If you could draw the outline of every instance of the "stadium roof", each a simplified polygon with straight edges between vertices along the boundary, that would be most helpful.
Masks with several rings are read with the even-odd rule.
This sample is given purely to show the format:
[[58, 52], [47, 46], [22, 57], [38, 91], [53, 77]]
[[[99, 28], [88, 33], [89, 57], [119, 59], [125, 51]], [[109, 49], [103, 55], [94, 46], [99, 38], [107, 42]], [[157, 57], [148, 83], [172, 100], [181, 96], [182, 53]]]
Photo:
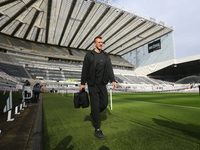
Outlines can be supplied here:
[[198, 55], [191, 56], [183, 58], [182, 58], [175, 60], [175, 63], [167, 67], [152, 73], [147, 76], [154, 77], [158, 76], [173, 77], [179, 77], [181, 78], [189, 76], [195, 75], [199, 76], [200, 74], [200, 54]]
[[123, 55], [147, 43], [173, 31], [173, 27], [171, 27], [162, 22], [150, 17], [143, 17], [136, 13], [126, 10], [115, 5], [109, 0], [37, 0], [0, 0], [0, 33], [6, 34], [12, 36], [27, 40], [43, 43], [68, 47], [80, 49], [90, 50], [94, 49], [93, 42], [94, 37], [98, 36], [102, 36], [104, 41], [104, 50], [109, 53], [119, 55]]

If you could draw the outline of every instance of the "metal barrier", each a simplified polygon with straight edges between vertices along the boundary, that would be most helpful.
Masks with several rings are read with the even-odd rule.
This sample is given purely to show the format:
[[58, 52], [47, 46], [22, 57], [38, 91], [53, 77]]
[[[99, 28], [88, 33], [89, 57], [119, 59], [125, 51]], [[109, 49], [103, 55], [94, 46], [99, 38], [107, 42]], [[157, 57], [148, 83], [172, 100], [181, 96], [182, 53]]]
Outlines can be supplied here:
[[[24, 110], [23, 106], [24, 107], [27, 107], [25, 100], [27, 99], [31, 99], [33, 95], [33, 90], [32, 92], [31, 86], [24, 86], [22, 94], [22, 103], [20, 105], [20, 110]], [[12, 118], [12, 107], [13, 109], [12, 102], [12, 89], [9, 93], [9, 95], [7, 99], [6, 104], [3, 110], [4, 113], [8, 112], [7, 121], [7, 122], [12, 121], [14, 121], [14, 118]], [[18, 106], [15, 106], [15, 115], [19, 115], [21, 113], [19, 112], [18, 111]], [[4, 90], [4, 96], [5, 94], [7, 89]], [[0, 133], [1, 135], [1, 131], [0, 129]]]

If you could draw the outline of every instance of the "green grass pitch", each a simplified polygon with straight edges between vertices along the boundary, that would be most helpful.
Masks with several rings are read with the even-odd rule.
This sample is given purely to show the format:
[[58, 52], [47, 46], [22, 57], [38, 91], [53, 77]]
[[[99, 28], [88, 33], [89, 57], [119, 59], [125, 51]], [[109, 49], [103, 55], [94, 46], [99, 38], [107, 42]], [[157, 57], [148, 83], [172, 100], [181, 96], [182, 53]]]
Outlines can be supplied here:
[[113, 93], [113, 110], [110, 110], [110, 103], [105, 111], [101, 113], [101, 128], [106, 138], [105, 140], [99, 140], [94, 135], [94, 129], [91, 124], [90, 115], [90, 108], [81, 109], [83, 108], [76, 109], [74, 108], [72, 94], [68, 94], [68, 97], [55, 94], [43, 94], [44, 128], [44, 150], [60, 150], [64, 149], [71, 150], [200, 150], [200, 98], [198, 93]]

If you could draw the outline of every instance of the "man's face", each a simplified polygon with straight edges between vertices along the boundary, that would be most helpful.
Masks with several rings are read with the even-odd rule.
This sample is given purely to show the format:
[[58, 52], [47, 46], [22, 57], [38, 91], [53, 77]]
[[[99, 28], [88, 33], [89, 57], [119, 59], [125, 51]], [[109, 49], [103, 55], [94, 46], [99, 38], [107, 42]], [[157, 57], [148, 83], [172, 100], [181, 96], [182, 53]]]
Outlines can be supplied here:
[[97, 49], [102, 50], [103, 44], [103, 40], [98, 38], [97, 38], [94, 43], [94, 45], [95, 45]]

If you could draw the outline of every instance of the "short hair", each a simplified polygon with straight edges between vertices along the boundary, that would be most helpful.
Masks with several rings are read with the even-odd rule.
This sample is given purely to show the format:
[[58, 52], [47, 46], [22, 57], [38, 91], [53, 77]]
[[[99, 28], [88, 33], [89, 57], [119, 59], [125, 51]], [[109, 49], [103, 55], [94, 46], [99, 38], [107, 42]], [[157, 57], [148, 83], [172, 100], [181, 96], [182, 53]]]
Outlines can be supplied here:
[[102, 39], [102, 37], [101, 36], [96, 36], [98, 37], [95, 37], [94, 42], [95, 44], [96, 39]]

